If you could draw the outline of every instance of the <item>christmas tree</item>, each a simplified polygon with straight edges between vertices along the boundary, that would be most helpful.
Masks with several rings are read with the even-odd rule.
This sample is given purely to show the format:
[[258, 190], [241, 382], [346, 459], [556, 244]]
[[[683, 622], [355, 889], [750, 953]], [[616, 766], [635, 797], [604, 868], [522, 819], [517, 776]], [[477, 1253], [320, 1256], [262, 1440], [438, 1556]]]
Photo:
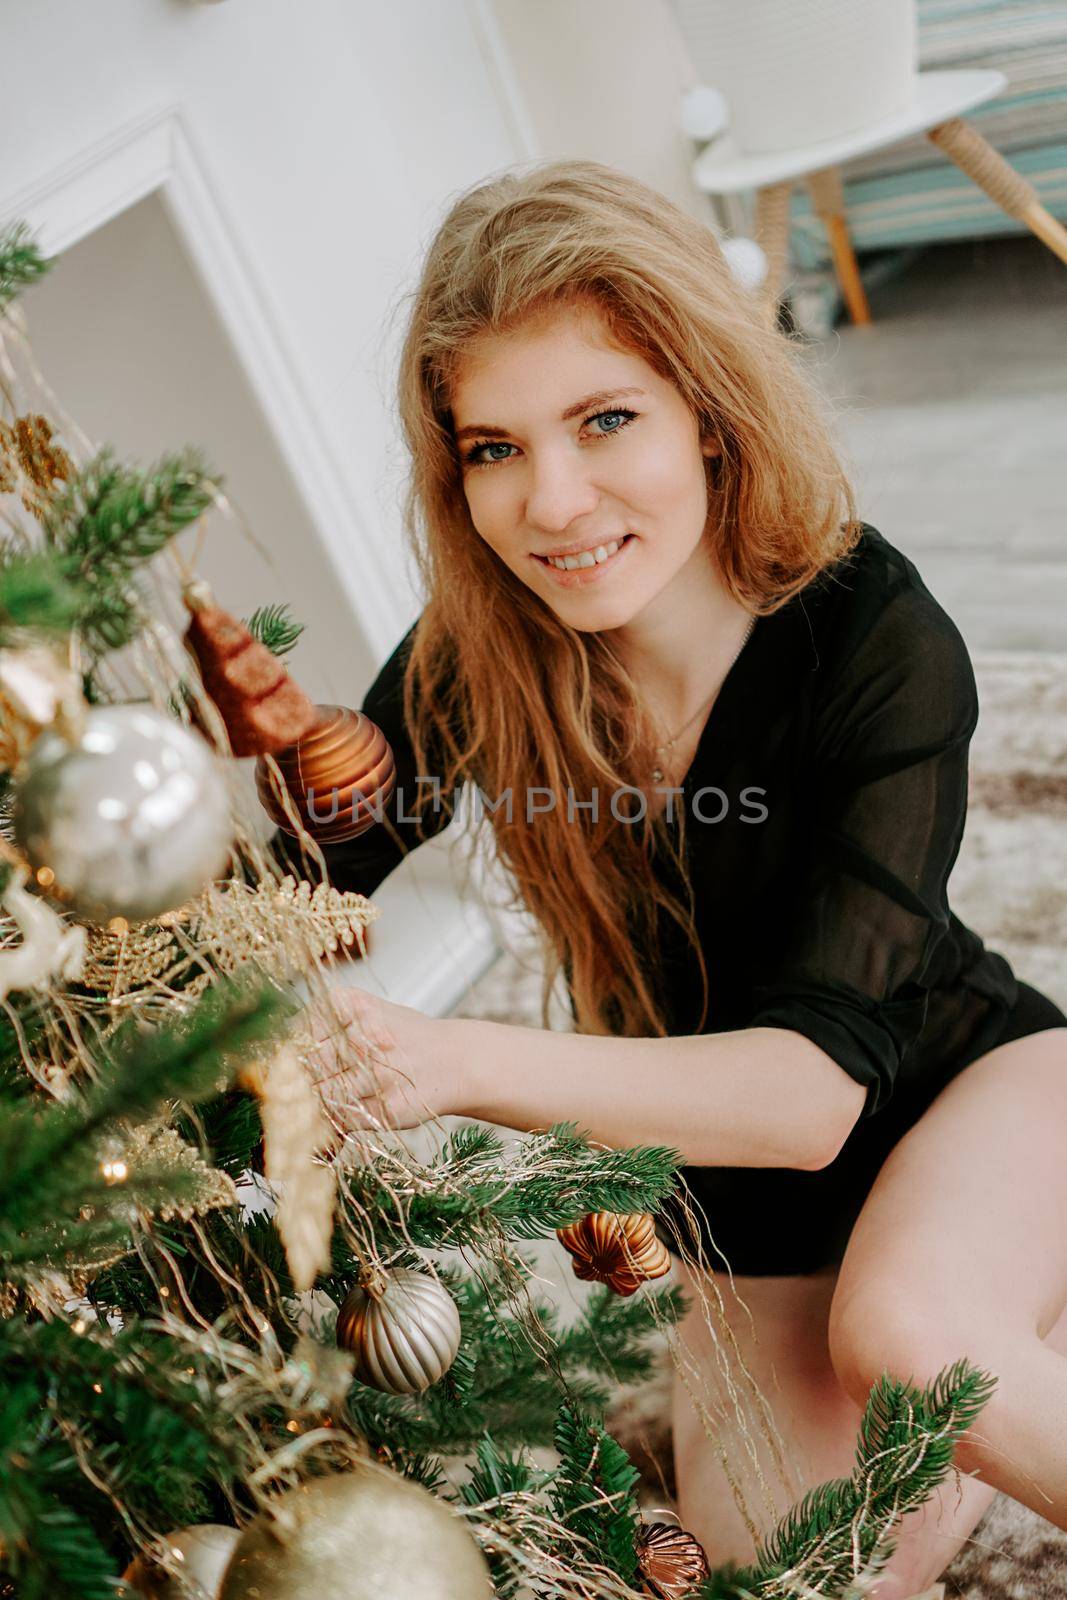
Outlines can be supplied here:
[[[219, 502], [217, 477], [188, 449], [143, 470], [87, 446], [35, 386], [16, 294], [48, 266], [22, 227], [0, 235], [0, 783], [0, 913], [0, 1594], [27, 1600], [145, 1596], [515, 1596], [841, 1595], [885, 1558], [896, 1521], [949, 1474], [954, 1442], [986, 1400], [990, 1379], [961, 1362], [925, 1391], [885, 1378], [870, 1397], [851, 1478], [819, 1487], [794, 1507], [748, 1569], [712, 1572], [691, 1535], [640, 1516], [636, 1470], [603, 1422], [613, 1391], [648, 1374], [651, 1336], [677, 1322], [683, 1297], [656, 1282], [670, 1264], [651, 1219], [678, 1184], [679, 1153], [665, 1148], [603, 1149], [567, 1123], [513, 1140], [474, 1122], [439, 1132], [427, 1156], [386, 1127], [352, 1128], [338, 1112], [337, 1082], [318, 1082], [322, 1024], [344, 1041], [346, 1072], [375, 1074], [374, 1049], [336, 1013], [326, 968], [362, 942], [377, 910], [361, 897], [288, 877], [249, 822], [237, 759], [258, 755], [283, 813], [301, 830], [284, 777], [287, 751], [316, 732], [316, 713], [281, 661], [300, 631], [280, 605], [237, 622], [178, 558], [177, 537]], [[524, 1245], [556, 1235], [594, 1288], [570, 1325], [534, 1289], [536, 1267]]]

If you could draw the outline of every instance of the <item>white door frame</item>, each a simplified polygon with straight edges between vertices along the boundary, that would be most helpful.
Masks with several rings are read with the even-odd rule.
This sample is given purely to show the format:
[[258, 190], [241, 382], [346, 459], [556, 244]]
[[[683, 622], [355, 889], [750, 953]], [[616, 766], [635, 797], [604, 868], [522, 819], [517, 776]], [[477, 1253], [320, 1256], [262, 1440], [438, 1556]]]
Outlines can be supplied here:
[[[358, 625], [376, 659], [385, 658], [411, 620], [399, 608], [389, 577], [366, 533], [379, 522], [372, 504], [361, 502], [317, 426], [315, 409], [289, 352], [288, 339], [228, 221], [224, 207], [179, 108], [170, 105], [133, 120], [18, 191], [0, 196], [0, 221], [25, 220], [45, 254], [58, 255], [150, 195], [159, 196], [206, 295], [233, 344], [237, 359], [263, 412], [274, 445], [287, 464]], [[335, 975], [432, 1014], [446, 1014], [492, 961], [500, 948], [490, 921], [478, 905], [461, 901], [442, 871], [441, 854], [430, 846], [421, 851], [430, 881], [415, 886], [387, 883], [375, 898], [383, 912], [376, 950], [366, 964], [353, 963]]]
[[164, 107], [127, 123], [21, 190], [0, 197], [0, 218], [27, 221], [47, 255], [59, 254], [151, 194], [160, 198], [204, 291], [228, 335], [267, 422], [275, 447], [288, 466], [374, 660], [384, 659], [411, 620], [399, 605], [369, 532], [380, 520], [341, 470], [316, 421], [316, 412], [289, 351], [287, 331], [273, 312], [252, 265], [238, 243], [212, 179], [178, 106]]

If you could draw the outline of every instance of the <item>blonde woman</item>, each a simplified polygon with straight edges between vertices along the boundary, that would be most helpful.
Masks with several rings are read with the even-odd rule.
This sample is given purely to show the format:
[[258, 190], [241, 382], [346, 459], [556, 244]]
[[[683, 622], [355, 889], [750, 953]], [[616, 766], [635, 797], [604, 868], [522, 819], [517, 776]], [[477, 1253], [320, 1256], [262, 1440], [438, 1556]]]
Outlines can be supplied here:
[[[734, 1312], [742, 1347], [811, 1483], [850, 1471], [861, 1404], [883, 1370], [923, 1382], [963, 1355], [996, 1374], [998, 1390], [956, 1455], [967, 1476], [931, 1513], [910, 1518], [879, 1595], [912, 1594], [935, 1580], [999, 1488], [1067, 1528], [1067, 1160], [1067, 1017], [951, 914], [945, 891], [965, 821], [968, 745], [978, 713], [974, 676], [960, 632], [891, 541], [859, 522], [818, 407], [786, 339], [764, 325], [706, 229], [639, 182], [600, 164], [566, 161], [492, 179], [456, 201], [431, 244], [410, 313], [400, 372], [400, 412], [412, 463], [408, 516], [427, 603], [363, 702], [395, 749], [400, 782], [391, 822], [325, 852], [334, 882], [370, 894], [408, 848], [447, 823], [458, 784], [469, 784], [500, 859], [569, 985], [575, 1034], [428, 1016], [348, 990], [344, 1001], [401, 1073], [366, 1109], [408, 1127], [432, 1114], [462, 1114], [525, 1130], [569, 1118], [607, 1145], [668, 1144], [683, 1152], [686, 1178], [711, 1227], [700, 1242], [714, 1268], [728, 1260], [754, 1323]], [[752, 1559], [752, 1539], [684, 1392], [674, 1418], [680, 1514], [714, 1562]], [[712, 1359], [696, 1298], [682, 1334]]]

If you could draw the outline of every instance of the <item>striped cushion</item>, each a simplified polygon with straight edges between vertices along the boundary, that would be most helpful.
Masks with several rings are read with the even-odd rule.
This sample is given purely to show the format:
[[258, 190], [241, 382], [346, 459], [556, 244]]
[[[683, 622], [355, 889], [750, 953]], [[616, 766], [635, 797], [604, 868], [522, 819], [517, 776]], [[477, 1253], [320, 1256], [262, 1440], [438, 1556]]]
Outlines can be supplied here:
[[[1030, 181], [1049, 210], [1067, 221], [1067, 7], [1062, 0], [918, 0], [920, 66], [927, 69], [996, 67], [1009, 79], [1004, 94], [971, 112], [968, 120]], [[947, 239], [1023, 232], [1023, 225], [1006, 216], [923, 136], [916, 136], [847, 164], [845, 192], [850, 231], [857, 250], [887, 248]], [[827, 264], [826, 238], [802, 185], [793, 198], [793, 253], [796, 264], [807, 269]]]

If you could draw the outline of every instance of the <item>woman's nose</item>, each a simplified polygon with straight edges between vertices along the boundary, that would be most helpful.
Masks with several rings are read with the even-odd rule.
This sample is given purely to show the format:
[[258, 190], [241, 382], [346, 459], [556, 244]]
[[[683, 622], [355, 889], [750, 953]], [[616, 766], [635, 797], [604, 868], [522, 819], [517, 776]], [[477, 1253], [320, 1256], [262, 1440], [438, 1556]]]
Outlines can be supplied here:
[[563, 532], [577, 517], [597, 508], [599, 493], [589, 476], [586, 465], [575, 453], [565, 450], [543, 454], [535, 461], [530, 461], [526, 510], [526, 520], [530, 526], [542, 532], [556, 534]]

